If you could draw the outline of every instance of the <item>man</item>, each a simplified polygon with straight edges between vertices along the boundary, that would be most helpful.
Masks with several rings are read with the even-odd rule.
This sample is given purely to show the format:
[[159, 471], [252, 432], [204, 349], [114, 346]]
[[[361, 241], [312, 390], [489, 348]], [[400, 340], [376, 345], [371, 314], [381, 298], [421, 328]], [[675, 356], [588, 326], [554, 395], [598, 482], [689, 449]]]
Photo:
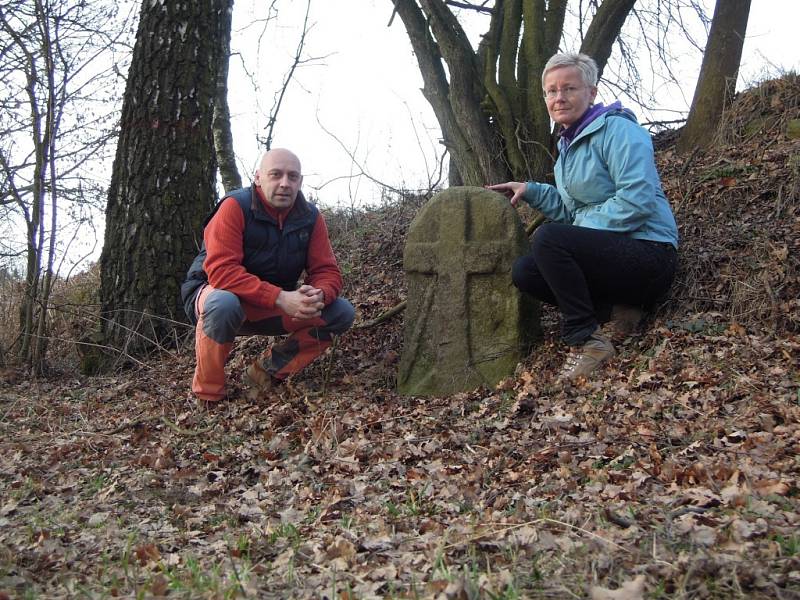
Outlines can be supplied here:
[[[337, 297], [342, 287], [342, 278], [331, 247], [325, 222], [317, 208], [306, 201], [300, 189], [303, 181], [299, 157], [283, 148], [266, 151], [255, 174], [254, 186], [234, 191], [220, 202], [205, 222], [203, 247], [189, 269], [181, 291], [187, 315], [196, 326], [196, 368], [191, 389], [198, 399], [209, 402], [225, 398], [225, 363], [237, 335], [289, 335], [256, 360], [247, 370], [245, 378], [263, 392], [301, 370], [330, 346], [333, 334], [341, 334], [353, 324], [354, 310], [349, 301]], [[306, 276], [302, 286], [297, 286], [303, 272]]]

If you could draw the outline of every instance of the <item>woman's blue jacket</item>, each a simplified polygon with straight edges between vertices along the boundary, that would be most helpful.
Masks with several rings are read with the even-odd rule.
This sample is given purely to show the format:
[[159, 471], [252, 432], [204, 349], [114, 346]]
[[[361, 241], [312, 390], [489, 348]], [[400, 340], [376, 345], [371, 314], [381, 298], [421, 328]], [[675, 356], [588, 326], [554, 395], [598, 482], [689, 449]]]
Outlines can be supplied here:
[[563, 138], [559, 143], [559, 156], [554, 166], [556, 186], [535, 182], [527, 182], [523, 199], [552, 220], [584, 227], [624, 233], [634, 238], [670, 243], [677, 248], [678, 242], [677, 226], [657, 173], [650, 134], [638, 124], [633, 114], [628, 109], [613, 109], [600, 115], [583, 129], [569, 145]]

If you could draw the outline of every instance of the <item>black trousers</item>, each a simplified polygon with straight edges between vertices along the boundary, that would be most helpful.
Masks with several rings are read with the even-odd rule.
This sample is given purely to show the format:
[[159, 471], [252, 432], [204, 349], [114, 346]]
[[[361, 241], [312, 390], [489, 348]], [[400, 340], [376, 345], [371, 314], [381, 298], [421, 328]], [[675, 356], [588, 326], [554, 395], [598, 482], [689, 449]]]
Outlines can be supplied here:
[[580, 345], [609, 317], [612, 305], [621, 304], [647, 307], [666, 295], [673, 280], [677, 264], [677, 252], [671, 244], [634, 239], [624, 234], [557, 223], [547, 223], [536, 229], [531, 244], [531, 254], [518, 258], [513, 265], [512, 278], [516, 287], [542, 301], [559, 307], [562, 318], [562, 338], [567, 345]]

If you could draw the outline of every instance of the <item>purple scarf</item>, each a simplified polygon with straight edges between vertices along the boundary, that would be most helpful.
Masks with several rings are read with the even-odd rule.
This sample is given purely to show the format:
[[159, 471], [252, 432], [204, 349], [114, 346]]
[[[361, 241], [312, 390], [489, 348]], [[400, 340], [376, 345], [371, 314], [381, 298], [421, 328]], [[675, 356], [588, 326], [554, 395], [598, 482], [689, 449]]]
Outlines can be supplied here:
[[616, 101], [606, 107], [601, 103], [595, 104], [589, 107], [585, 113], [574, 123], [560, 133], [562, 149], [560, 150], [565, 151], [577, 136], [582, 131], [592, 122], [601, 115], [612, 110], [622, 109], [621, 101]]

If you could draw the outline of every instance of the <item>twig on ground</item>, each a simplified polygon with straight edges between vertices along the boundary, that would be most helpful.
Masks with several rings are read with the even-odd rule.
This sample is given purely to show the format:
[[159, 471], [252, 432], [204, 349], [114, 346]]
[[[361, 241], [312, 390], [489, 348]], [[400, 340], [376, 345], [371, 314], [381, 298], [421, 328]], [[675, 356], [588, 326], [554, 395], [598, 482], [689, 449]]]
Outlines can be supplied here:
[[385, 311], [375, 318], [368, 321], [357, 324], [354, 328], [357, 329], [361, 329], [374, 326], [386, 321], [392, 317], [406, 309], [407, 305], [407, 300], [403, 300], [391, 308]]
[[246, 591], [242, 584], [237, 567], [236, 566], [235, 562], [231, 553], [230, 548], [228, 548], [228, 554], [232, 567], [235, 579], [238, 587], [241, 592], [242, 596], [247, 597]]
[[330, 351], [328, 361], [325, 370], [323, 379], [322, 392], [323, 398], [326, 394], [328, 385], [336, 351], [337, 350], [339, 337], [338, 336], [334, 336]]
[[183, 429], [167, 418], [162, 416], [160, 419], [165, 425], [176, 433], [183, 436], [194, 436], [201, 435], [207, 433], [213, 429], [213, 427], [208, 427], [196, 430], [191, 430]]
[[604, 513], [607, 519], [612, 523], [622, 528], [628, 528], [635, 524], [633, 520], [626, 518], [607, 507], [606, 506]]
[[467, 539], [444, 546], [444, 550], [484, 538], [490, 535], [495, 535], [523, 527], [544, 523], [549, 523], [559, 525], [568, 529], [580, 532], [621, 550], [627, 553], [631, 553], [631, 551], [623, 546], [585, 529], [559, 520], [547, 518], [541, 518], [512, 525], [508, 525], [496, 530], [490, 530], [485, 533], [473, 536]]
[[109, 431], [99, 431], [94, 433], [106, 435], [112, 435], [120, 433], [128, 429], [134, 429], [142, 427], [146, 425], [160, 421], [170, 429], [176, 433], [183, 436], [195, 436], [207, 433], [213, 429], [213, 427], [208, 427], [196, 430], [190, 430], [182, 428], [164, 416], [145, 419], [139, 419], [127, 422]]

